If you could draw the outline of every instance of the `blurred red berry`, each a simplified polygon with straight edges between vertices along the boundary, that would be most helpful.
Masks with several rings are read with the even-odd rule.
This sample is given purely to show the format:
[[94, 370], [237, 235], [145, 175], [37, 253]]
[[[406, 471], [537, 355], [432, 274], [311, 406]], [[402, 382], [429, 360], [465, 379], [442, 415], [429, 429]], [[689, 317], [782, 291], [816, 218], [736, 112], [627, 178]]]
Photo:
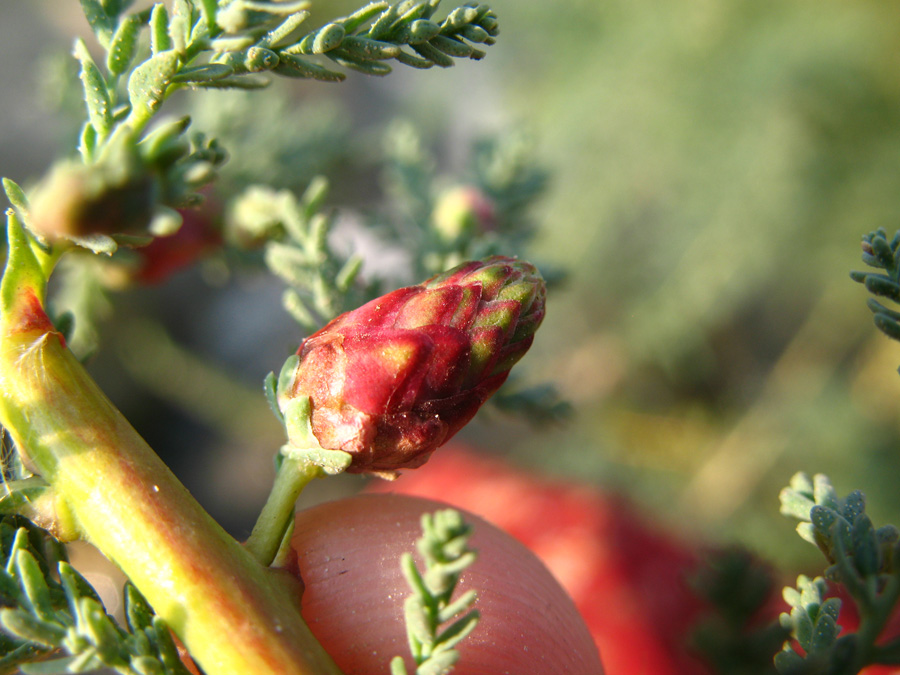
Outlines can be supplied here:
[[220, 225], [221, 213], [218, 205], [208, 199], [201, 208], [178, 210], [183, 220], [180, 228], [172, 235], [155, 237], [151, 243], [136, 250], [139, 262], [135, 277], [138, 281], [148, 284], [154, 284], [163, 282], [176, 272], [196, 262], [211, 252], [220, 248], [223, 242]]
[[31, 228], [41, 236], [51, 239], [119, 234], [145, 234], [150, 223], [159, 188], [155, 179], [142, 168], [135, 152], [125, 150], [116, 153], [113, 160], [85, 165], [77, 160], [64, 160], [57, 163], [37, 186], [31, 198]]
[[312, 431], [322, 448], [345, 451], [354, 456], [348, 472], [388, 472], [422, 465], [432, 452], [462, 428], [506, 379], [511, 368], [526, 352], [544, 315], [545, 285], [534, 265], [508, 257], [495, 256], [482, 261], [469, 262], [418, 285], [399, 289], [338, 317], [300, 344], [300, 363], [280, 403], [283, 410], [293, 397], [309, 396], [312, 404]]
[[608, 675], [709, 675], [709, 670], [691, 650], [688, 643], [695, 622], [709, 609], [697, 595], [688, 582], [698, 569], [699, 555], [683, 542], [649, 525], [625, 499], [605, 495], [592, 488], [545, 480], [459, 448], [446, 449], [419, 471], [407, 473], [393, 483], [377, 482], [370, 487], [374, 491], [437, 497], [451, 505], [476, 513], [512, 535], [539, 556], [574, 599], [595, 640]]

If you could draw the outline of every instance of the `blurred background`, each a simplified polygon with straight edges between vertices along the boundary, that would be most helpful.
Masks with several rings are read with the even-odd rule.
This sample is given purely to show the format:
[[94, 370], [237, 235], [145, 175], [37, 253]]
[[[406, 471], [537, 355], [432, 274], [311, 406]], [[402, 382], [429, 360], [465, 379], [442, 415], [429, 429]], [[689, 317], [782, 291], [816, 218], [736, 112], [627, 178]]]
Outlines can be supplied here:
[[[501, 24], [501, 37], [482, 62], [464, 62], [449, 70], [421, 72], [399, 66], [384, 80], [351, 73], [343, 85], [292, 82], [249, 100], [228, 93], [171, 102], [174, 110], [188, 108], [198, 127], [215, 129], [232, 155], [222, 184], [257, 181], [299, 189], [320, 171], [334, 182], [329, 200], [352, 222], [354, 214], [382, 210], [389, 190], [377, 166], [386, 130], [400, 117], [415, 128], [446, 182], [462, 181], [471, 144], [497, 134], [527, 139], [530, 161], [550, 179], [530, 214], [538, 233], [528, 248], [512, 252], [569, 275], [551, 291], [546, 320], [528, 357], [517, 368], [528, 383], [551, 382], [573, 406], [569, 421], [539, 428], [489, 410], [459, 435], [465, 442], [551, 477], [568, 476], [627, 496], [666, 529], [705, 541], [744, 544], [784, 569], [821, 571], [820, 557], [778, 513], [778, 492], [797, 470], [828, 473], [842, 494], [859, 487], [867, 494], [875, 526], [898, 520], [900, 456], [900, 349], [873, 328], [863, 288], [849, 280], [848, 271], [861, 268], [859, 241], [867, 231], [900, 228], [900, 8], [871, 0], [570, 1], [492, 0]], [[214, 264], [177, 272], [161, 284], [135, 287], [113, 296], [91, 367], [103, 387], [209, 510], [238, 537], [247, 534], [272, 480], [272, 455], [283, 439], [261, 393], [262, 378], [295, 349], [302, 335], [280, 307], [281, 284], [261, 274], [226, 274]], [[0, 7], [0, 173], [24, 184], [39, 177], [55, 157], [74, 148], [77, 73], [62, 60], [76, 34], [88, 34], [76, 2], [37, 0]], [[344, 477], [313, 485], [305, 503], [362, 488], [362, 478]], [[316, 1], [310, 27], [356, 8], [350, 1]]]

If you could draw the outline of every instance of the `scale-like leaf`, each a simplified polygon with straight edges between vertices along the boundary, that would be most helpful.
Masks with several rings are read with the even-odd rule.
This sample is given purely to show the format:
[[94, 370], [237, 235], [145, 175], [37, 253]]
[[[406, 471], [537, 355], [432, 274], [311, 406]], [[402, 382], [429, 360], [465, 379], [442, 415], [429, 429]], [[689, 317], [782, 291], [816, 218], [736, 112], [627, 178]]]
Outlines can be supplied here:
[[159, 53], [133, 71], [128, 83], [128, 93], [131, 104], [134, 111], [143, 111], [148, 117], [157, 111], [165, 97], [166, 91], [177, 69], [178, 61], [178, 56], [174, 51], [168, 50]]

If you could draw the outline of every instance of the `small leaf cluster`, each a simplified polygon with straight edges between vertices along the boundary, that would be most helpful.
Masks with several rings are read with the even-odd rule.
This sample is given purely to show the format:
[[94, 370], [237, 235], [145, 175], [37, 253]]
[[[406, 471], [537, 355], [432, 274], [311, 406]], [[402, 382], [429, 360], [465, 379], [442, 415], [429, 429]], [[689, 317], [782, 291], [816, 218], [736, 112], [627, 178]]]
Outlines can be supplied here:
[[[416, 675], [441, 675], [450, 672], [460, 656], [454, 647], [473, 631], [479, 619], [479, 612], [471, 608], [477, 599], [475, 591], [469, 590], [454, 601], [452, 597], [462, 572], [476, 560], [476, 553], [467, 546], [472, 530], [458, 511], [447, 509], [423, 515], [421, 520], [423, 535], [415, 544], [426, 565], [424, 574], [419, 571], [411, 553], [405, 553], [401, 560], [402, 571], [413, 593], [405, 602], [405, 618], [410, 649], [417, 668]], [[402, 657], [397, 656], [391, 662], [391, 675], [407, 675]], [[440, 626], [450, 621], [454, 622], [444, 629]]]
[[329, 238], [334, 222], [334, 215], [322, 213], [322, 208], [328, 189], [328, 181], [320, 177], [313, 180], [299, 199], [289, 190], [276, 191], [262, 186], [251, 186], [231, 204], [227, 220], [227, 235], [235, 246], [248, 249], [262, 247], [266, 267], [287, 285], [282, 301], [286, 310], [307, 332], [312, 332], [339, 314], [350, 301], [362, 262], [358, 255], [342, 256], [333, 249]]
[[[871, 267], [884, 270], [884, 273], [854, 271], [850, 274], [852, 279], [863, 284], [872, 295], [889, 300], [894, 303], [900, 303], [900, 230], [889, 241], [885, 229], [880, 228], [876, 231], [865, 235], [862, 241], [862, 261]], [[900, 341], [900, 312], [886, 306], [874, 298], [867, 300], [867, 307], [872, 311], [874, 323], [879, 330], [892, 339]]]
[[[267, 32], [251, 46], [215, 59], [216, 63], [228, 65], [235, 74], [269, 71], [285, 76], [334, 81], [344, 80], [343, 72], [331, 70], [307, 58], [321, 54], [340, 66], [371, 75], [386, 75], [393, 69], [384, 61], [393, 60], [415, 68], [452, 67], [455, 58], [482, 59], [485, 53], [473, 44], [493, 45], [499, 28], [496, 16], [488, 6], [471, 3], [455, 9], [441, 23], [433, 20], [440, 0], [421, 2], [406, 0], [395, 4], [372, 2], [350, 15], [333, 21], [294, 40], [297, 29], [308, 13], [298, 12]], [[265, 23], [258, 8], [271, 4], [242, 0], [235, 0], [227, 4], [217, 20], [232, 34], [257, 34]]]
[[[5, 516], [0, 521], [0, 542], [3, 567], [0, 574], [0, 620], [10, 608], [26, 604], [32, 607], [42, 607], [47, 600], [47, 594], [39, 583], [33, 583], [32, 578], [35, 574], [43, 579], [50, 575], [49, 568], [65, 558], [65, 551], [53, 538], [41, 536], [41, 531], [28, 520], [14, 516]], [[42, 644], [2, 631], [0, 635], [0, 673], [14, 672], [19, 665], [33, 661], [47, 651]], [[63, 604], [57, 594], [55, 601], [56, 606]]]
[[[900, 654], [900, 641], [896, 640], [887, 644], [875, 644], [900, 597], [900, 532], [892, 525], [875, 528], [865, 510], [865, 496], [858, 490], [840, 499], [827, 476], [819, 474], [811, 478], [807, 474], [797, 473], [780, 495], [782, 514], [802, 521], [796, 526], [800, 536], [818, 547], [830, 564], [823, 578], [810, 579], [801, 575], [796, 589], [786, 588], [784, 598], [792, 607], [791, 614], [782, 614], [782, 624], [791, 629], [793, 637], [807, 654], [801, 657], [788, 642], [775, 660], [780, 672], [790, 675], [812, 673], [853, 674], [872, 663], [893, 663]], [[858, 632], [838, 637], [841, 628], [837, 623], [841, 604], [838, 598], [825, 599], [826, 580], [842, 584], [861, 614]]]
[[837, 624], [841, 603], [839, 598], [826, 598], [827, 584], [821, 576], [811, 579], [804, 575], [799, 575], [796, 588], [786, 587], [782, 596], [791, 608], [791, 612], [781, 614], [780, 624], [791, 631], [791, 635], [805, 652], [803, 657], [787, 642], [775, 658], [775, 664], [779, 673], [797, 675], [808, 673], [825, 672], [841, 673], [849, 665], [850, 643], [845, 640], [836, 642], [842, 627]]
[[64, 547], [48, 533], [21, 516], [8, 516], [0, 520], [0, 542], [3, 566], [0, 570], [0, 652], [0, 673], [12, 673], [17, 668], [27, 675], [52, 675], [58, 673], [77, 673], [109, 668], [126, 675], [187, 675], [188, 671], [182, 663], [168, 628], [152, 611], [142, 597], [130, 584], [126, 586], [125, 607], [128, 630], [121, 629], [106, 612], [99, 597], [87, 581], [68, 563]]
[[827, 476], [818, 474], [811, 478], [802, 471], [793, 477], [790, 484], [780, 495], [782, 514], [802, 520], [796, 528], [801, 537], [817, 546], [831, 563], [825, 574], [826, 578], [844, 583], [851, 593], [863, 592], [866, 579], [875, 577], [880, 587], [888, 580], [886, 575], [896, 574], [900, 568], [900, 533], [894, 525], [886, 525], [876, 530], [865, 510], [865, 496], [859, 489], [840, 499]]

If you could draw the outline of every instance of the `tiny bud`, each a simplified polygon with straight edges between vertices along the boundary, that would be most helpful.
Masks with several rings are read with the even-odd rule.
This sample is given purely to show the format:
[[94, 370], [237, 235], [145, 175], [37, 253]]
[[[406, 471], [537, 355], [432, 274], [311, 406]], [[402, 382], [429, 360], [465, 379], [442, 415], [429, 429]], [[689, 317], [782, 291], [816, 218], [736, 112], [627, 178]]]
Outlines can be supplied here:
[[496, 221], [496, 212], [494, 203], [480, 190], [472, 186], [460, 186], [446, 191], [439, 196], [432, 214], [433, 227], [442, 240], [451, 243], [463, 238], [494, 229]]
[[145, 234], [150, 223], [156, 202], [157, 186], [152, 176], [145, 172], [132, 170], [133, 163], [115, 161], [86, 165], [76, 161], [64, 161], [57, 164], [37, 188], [31, 202], [32, 207], [30, 225], [35, 232], [50, 239], [82, 237], [98, 234]]
[[279, 58], [277, 53], [269, 49], [256, 46], [247, 50], [244, 65], [249, 72], [261, 72], [270, 70], [279, 64]]
[[309, 396], [312, 406], [312, 431], [322, 448], [345, 451], [353, 457], [348, 472], [380, 472], [388, 475], [402, 468], [414, 468], [424, 463], [433, 451], [460, 430], [506, 379], [511, 368], [526, 352], [544, 315], [545, 285], [534, 265], [508, 257], [495, 256], [482, 261], [469, 262], [416, 286], [399, 289], [337, 318], [300, 344], [298, 365], [279, 395], [282, 412], [297, 397]]

